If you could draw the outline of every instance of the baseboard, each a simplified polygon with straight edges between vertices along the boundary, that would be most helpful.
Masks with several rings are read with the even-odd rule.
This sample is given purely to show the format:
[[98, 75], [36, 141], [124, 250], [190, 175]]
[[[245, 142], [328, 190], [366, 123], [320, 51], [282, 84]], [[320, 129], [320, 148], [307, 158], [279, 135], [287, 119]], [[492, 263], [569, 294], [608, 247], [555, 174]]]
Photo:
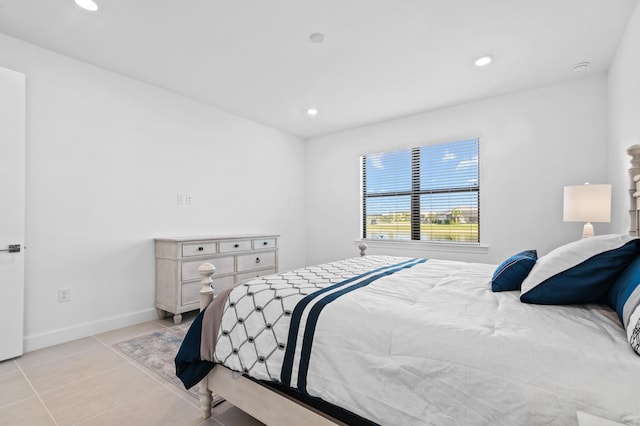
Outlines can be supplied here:
[[152, 320], [157, 319], [157, 313], [156, 309], [149, 309], [140, 311], [75, 325], [71, 327], [63, 328], [24, 337], [24, 353], [82, 338], [109, 331]]

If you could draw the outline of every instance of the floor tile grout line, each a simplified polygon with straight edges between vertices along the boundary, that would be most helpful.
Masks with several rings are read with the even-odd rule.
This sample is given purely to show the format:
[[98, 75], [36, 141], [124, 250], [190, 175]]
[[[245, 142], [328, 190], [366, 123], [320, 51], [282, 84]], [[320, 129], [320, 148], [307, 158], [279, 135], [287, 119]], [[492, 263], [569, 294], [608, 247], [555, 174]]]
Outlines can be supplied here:
[[188, 403], [197, 408], [199, 408], [199, 398], [195, 404], [192, 400], [195, 399], [190, 396], [188, 400], [183, 393], [175, 389], [175, 385], [164, 379], [161, 379], [150, 373], [147, 368], [141, 365], [136, 361], [116, 349], [111, 344], [110, 349], [129, 362], [130, 365], [132, 365], [146, 375]]
[[[50, 359], [27, 366], [23, 366], [21, 367], [27, 370], [41, 366], [48, 363], [66, 359], [73, 356], [97, 350], [99, 348], [85, 348], [66, 355], [64, 355], [58, 358]], [[39, 350], [45, 350], [53, 348], [57, 346], [79, 341], [83, 339], [87, 339], [91, 338], [105, 346], [110, 347], [111, 345], [98, 337], [98, 335], [85, 336], [86, 337], [73, 340], [56, 345], [38, 349]], [[161, 320], [152, 320], [164, 329], [171, 327], [171, 325], [163, 324]], [[130, 336], [123, 340], [124, 341], [147, 334], [149, 331]], [[21, 365], [17, 359], [13, 361], [19, 366]], [[25, 355], [36, 352], [36, 351], [24, 353]], [[111, 330], [114, 331], [121, 329]]]
[[[113, 371], [123, 367], [127, 365], [131, 365], [135, 367], [160, 385], [161, 386], [156, 388], [153, 390], [167, 389], [188, 403], [195, 408], [199, 408], [199, 407], [174, 391], [173, 389], [169, 388], [170, 383], [164, 383], [145, 371], [131, 360], [113, 348], [110, 349], [115, 352], [126, 360], [128, 364], [114, 367], [108, 369], [96, 374], [86, 376], [81, 379], [71, 382], [53, 389], [48, 390], [42, 394], [46, 394], [58, 390], [64, 387], [76, 384], [87, 379], [94, 378], [103, 375], [108, 374]], [[123, 404], [117, 404], [117, 405], [102, 411], [89, 418], [78, 423], [74, 423], [74, 425], [89, 424], [88, 421], [98, 416], [113, 410], [122, 405]], [[31, 383], [30, 384], [32, 388], [47, 411], [48, 414], [53, 418], [51, 414], [35, 389]], [[55, 424], [58, 425], [58, 423], [54, 420]]]
[[[119, 403], [115, 405], [96, 414], [92, 416], [91, 417], [75, 423], [70, 426], [78, 426], [87, 425], [91, 424], [91, 421], [98, 417], [115, 410], [125, 405], [121, 403]], [[151, 391], [153, 392], [163, 389], [161, 388], [157, 388], [153, 390]], [[197, 424], [201, 426], [202, 423]]]
[[[133, 335], [129, 335], [121, 340], [116, 341], [112, 343], [110, 343], [98, 337], [100, 335], [94, 335], [90, 336], [104, 345], [109, 347], [115, 344], [124, 342], [153, 332], [163, 330], [172, 327], [160, 323], [158, 320], [153, 321], [159, 323], [162, 327], [161, 329], [153, 330], [149, 330]], [[117, 330], [112, 330], [115, 331]]]
[[[59, 425], [44, 401], [42, 396], [61, 389], [65, 387], [75, 385], [87, 379], [97, 377], [111, 372], [119, 368], [123, 368], [123, 365], [113, 367], [95, 374], [89, 375], [65, 384], [43, 392], [39, 392], [28, 377], [26, 371], [44, 366], [52, 362], [64, 360], [74, 356], [102, 350], [106, 347], [117, 354], [127, 362], [127, 365], [132, 365], [155, 382], [161, 386], [156, 389], [166, 389], [194, 408], [199, 410], [199, 399], [188, 393], [177, 388], [175, 384], [161, 377], [156, 376], [154, 373], [116, 349], [113, 345], [156, 331], [160, 331], [176, 326], [173, 324], [167, 324], [156, 319], [154, 323], [158, 325], [159, 329], [144, 332], [134, 335], [129, 335], [121, 340], [110, 343], [95, 335], [89, 336], [95, 342], [97, 342], [97, 346], [81, 349], [65, 355], [48, 358], [43, 357], [41, 361], [34, 363], [33, 365], [23, 366], [16, 360], [11, 360], [17, 368], [16, 373], [21, 374], [25, 379], [33, 391], [35, 395], [17, 402], [6, 405], [11, 406], [18, 403], [26, 401], [32, 398], [37, 398], [55, 425]], [[212, 417], [216, 425], [224, 426], [220, 421]], [[197, 425], [202, 425], [207, 424], [208, 419], [204, 419]], [[81, 424], [87, 423], [83, 420]], [[106, 413], [111, 410], [105, 410]], [[75, 341], [65, 342], [70, 343]]]
[[108, 409], [102, 411], [94, 415], [79, 422], [74, 423], [70, 426], [78, 426], [91, 424], [91, 422], [100, 416], [101, 416], [112, 411], [117, 409], [122, 406], [124, 405], [122, 404], [118, 404]]
[[21, 366], [18, 364], [17, 366], [25, 379], [33, 391], [48, 415], [56, 426], [58, 426], [58, 423], [53, 415], [41, 397], [40, 394], [35, 388], [31, 381], [27, 376]]
[[[18, 365], [24, 376], [27, 377], [33, 369], [37, 368], [41, 368], [47, 364], [54, 362], [62, 361], [75, 356], [87, 354], [91, 352], [104, 351], [105, 347], [99, 346], [89, 350], [74, 353], [60, 358], [57, 358], [47, 362], [25, 368]], [[85, 376], [81, 378], [47, 390], [39, 393], [46, 394], [52, 391], [58, 390], [71, 384], [77, 383], [85, 379], [98, 376], [105, 373], [116, 369], [122, 367], [122, 366], [113, 366], [106, 370], [102, 370], [96, 373]]]
[[[89, 348], [75, 352], [62, 356], [58, 358], [49, 359], [46, 361], [40, 362], [32, 365], [26, 366], [20, 366], [19, 360], [15, 362], [22, 368], [26, 370], [30, 370], [37, 367], [40, 367], [46, 364], [66, 359], [70, 357], [91, 352], [102, 348], [96, 347], [94, 348]], [[66, 342], [67, 343], [74, 342], [72, 341]], [[88, 337], [93, 337], [92, 335]], [[42, 349], [47, 349], [46, 347]]]
[[50, 389], [46, 391], [42, 392], [42, 395], [46, 395], [52, 392], [56, 392], [63, 388], [73, 385], [77, 384], [87, 379], [98, 377], [109, 373], [113, 371], [124, 367], [124, 364], [119, 366], [115, 366], [101, 371], [97, 373], [84, 376], [82, 378], [69, 382], [67, 382], [63, 385]]
[[[24, 372], [20, 368], [19, 364], [18, 364], [16, 359], [11, 359], [13, 360], [5, 361], [6, 362], [12, 363], [16, 366], [16, 370], [11, 371], [1, 374], [0, 375], [0, 381], [4, 376], [8, 376], [12, 374], [16, 375], [20, 375], [21, 377], [26, 378]], [[0, 405], [0, 410], [7, 408], [12, 406], [29, 400], [38, 396], [33, 395], [26, 398], [21, 399], [4, 405]], [[35, 391], [27, 379], [27, 381], [35, 394]]]
[[33, 395], [26, 398], [25, 398], [9, 403], [5, 405], [0, 406], [0, 410], [6, 409], [18, 404], [23, 403], [31, 399], [37, 399], [37, 395]]
[[194, 407], [199, 409], [199, 400], [187, 395], [186, 392], [179, 391], [174, 384], [162, 379], [162, 380], [149, 373], [144, 366], [138, 365], [133, 361], [132, 362], [135, 367], [142, 371], [145, 374], [155, 380], [165, 388]]
[[89, 336], [91, 337], [98, 342], [104, 346], [109, 346], [108, 344], [99, 338], [95, 335], [91, 335], [93, 336]]
[[107, 409], [101, 411], [90, 417], [85, 419], [78, 422], [73, 423], [72, 426], [79, 426], [85, 424], [91, 424], [87, 422], [89, 422], [102, 415], [111, 411], [115, 410], [124, 405], [125, 404], [119, 403]]
[[[19, 370], [10, 370], [12, 371], [7, 371], [3, 373], [0, 373], [0, 380], [5, 376], [7, 376], [11, 374], [14, 374], [19, 372]], [[18, 368], [17, 359], [10, 359], [12, 360], [7, 360], [0, 362], [0, 364], [3, 363], [13, 363]]]

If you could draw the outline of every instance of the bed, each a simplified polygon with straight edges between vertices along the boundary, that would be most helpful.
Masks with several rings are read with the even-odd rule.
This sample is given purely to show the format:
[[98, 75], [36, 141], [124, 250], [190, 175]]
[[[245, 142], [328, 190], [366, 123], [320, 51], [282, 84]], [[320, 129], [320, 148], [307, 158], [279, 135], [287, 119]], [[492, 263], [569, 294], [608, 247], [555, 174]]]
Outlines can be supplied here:
[[363, 256], [253, 279], [211, 300], [210, 281], [213, 265], [202, 265], [204, 310], [195, 320], [176, 359], [177, 370], [187, 387], [199, 382], [203, 416], [211, 415], [211, 390], [268, 425], [382, 424], [387, 425], [582, 424], [584, 416], [640, 425], [640, 396], [637, 390], [640, 377], [640, 240], [625, 235], [605, 235], [570, 243], [538, 259], [535, 252], [525, 251], [497, 265], [385, 256]]

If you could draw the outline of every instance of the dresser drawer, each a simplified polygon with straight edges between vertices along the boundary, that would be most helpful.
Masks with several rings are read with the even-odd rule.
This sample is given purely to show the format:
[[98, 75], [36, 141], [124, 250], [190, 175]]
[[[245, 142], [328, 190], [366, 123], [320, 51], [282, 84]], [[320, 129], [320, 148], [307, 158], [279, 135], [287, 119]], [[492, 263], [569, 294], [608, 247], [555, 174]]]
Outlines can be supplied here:
[[201, 296], [201, 276], [197, 269], [204, 263], [211, 263], [216, 267], [215, 273], [211, 276], [214, 293], [218, 295], [235, 286], [240, 281], [267, 274], [275, 273], [278, 269], [278, 235], [268, 234], [248, 234], [217, 236], [198, 235], [178, 238], [155, 238], [156, 275], [155, 305], [159, 318], [164, 318], [167, 313], [172, 313], [175, 325], [182, 321], [182, 313], [199, 309]]
[[235, 286], [235, 279], [234, 275], [223, 276], [225, 277], [213, 278], [214, 297], [220, 294], [224, 291]]
[[199, 292], [201, 288], [201, 283], [197, 282], [188, 283], [182, 284], [181, 289], [181, 305], [185, 305], [193, 303], [199, 302], [200, 300]]
[[252, 254], [241, 255], [237, 256], [237, 271], [239, 272], [259, 268], [267, 268], [271, 266], [275, 266], [276, 258], [275, 252], [265, 252], [261, 253], [257, 252]]
[[253, 242], [253, 249], [256, 250], [262, 249], [275, 248], [276, 246], [276, 239], [274, 238], [269, 238], [267, 239], [256, 239], [252, 240]]
[[231, 256], [227, 256], [223, 257], [219, 257], [207, 259], [202, 259], [183, 261], [182, 264], [181, 281], [187, 281], [200, 278], [201, 276], [198, 271], [198, 267], [205, 262], [211, 263], [217, 268], [213, 276], [226, 274], [234, 272], [234, 258]]
[[240, 273], [236, 275], [237, 279], [238, 284], [239, 283], [243, 281], [261, 276], [277, 273], [276, 268], [270, 268], [272, 269], [268, 269], [256, 271], [241, 273]]
[[224, 241], [220, 242], [220, 253], [229, 252], [244, 251], [251, 250], [251, 240], [240, 240], [238, 241]]
[[199, 256], [213, 254], [217, 253], [217, 247], [216, 243], [195, 243], [191, 244], [182, 244], [182, 257]]
[[[182, 284], [181, 291], [181, 304], [185, 305], [193, 303], [200, 302], [200, 290], [202, 286], [200, 282], [196, 281]], [[213, 279], [214, 296], [235, 285], [233, 275], [226, 276]]]

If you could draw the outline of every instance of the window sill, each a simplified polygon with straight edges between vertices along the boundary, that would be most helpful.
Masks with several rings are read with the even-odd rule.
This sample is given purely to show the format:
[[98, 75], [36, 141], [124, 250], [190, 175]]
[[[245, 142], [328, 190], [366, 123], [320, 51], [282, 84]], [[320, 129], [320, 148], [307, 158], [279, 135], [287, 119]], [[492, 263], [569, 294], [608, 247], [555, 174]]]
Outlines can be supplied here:
[[488, 253], [489, 245], [478, 243], [441, 242], [398, 240], [368, 239], [356, 240], [356, 244], [363, 242], [372, 248], [385, 248], [398, 249], [417, 250], [460, 253], [465, 253], [484, 254]]

